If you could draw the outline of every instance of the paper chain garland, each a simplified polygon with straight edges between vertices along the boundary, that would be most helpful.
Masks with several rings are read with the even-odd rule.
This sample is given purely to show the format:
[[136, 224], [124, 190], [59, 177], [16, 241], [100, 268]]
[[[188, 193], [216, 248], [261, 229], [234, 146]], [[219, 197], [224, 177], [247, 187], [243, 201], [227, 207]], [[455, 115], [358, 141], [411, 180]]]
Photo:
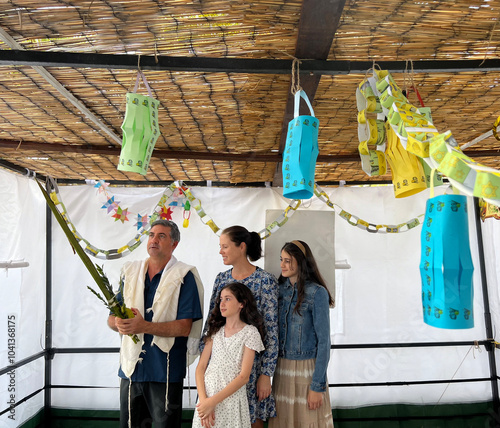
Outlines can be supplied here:
[[[338, 205], [331, 202], [328, 196], [319, 186], [315, 185], [314, 191], [315, 195], [329, 207], [333, 209], [338, 215], [352, 225], [372, 233], [401, 233], [406, 232], [416, 227], [422, 223], [420, 219], [424, 218], [425, 214], [422, 214], [406, 222], [395, 225], [384, 225], [386, 224], [379, 225], [367, 222], [354, 215], [347, 212]], [[336, 211], [336, 207], [340, 208], [340, 213]]]
[[165, 189], [159, 201], [153, 210], [153, 213], [150, 217], [149, 221], [145, 223], [141, 223], [141, 226], [133, 239], [121, 247], [116, 249], [104, 250], [97, 248], [81, 236], [71, 221], [69, 215], [60, 195], [57, 185], [54, 180], [49, 178], [51, 185], [51, 189], [50, 196], [56, 207], [68, 225], [78, 241], [83, 241], [86, 245], [84, 249], [88, 254], [100, 259], [115, 259], [123, 257], [127, 255], [134, 250], [147, 238], [151, 223], [158, 219], [167, 201], [173, 194], [177, 184], [173, 183]]
[[[99, 249], [81, 236], [71, 221], [56, 184], [54, 180], [50, 179], [51, 183], [51, 198], [78, 241], [86, 244], [84, 249], [88, 254], [100, 259], [115, 259], [124, 257], [133, 251], [147, 238], [151, 223], [158, 219], [165, 206], [176, 190], [180, 190], [184, 196], [188, 199], [203, 223], [210, 227], [215, 234], [220, 235], [222, 231], [215, 223], [211, 217], [206, 214], [199, 199], [195, 198], [190, 188], [186, 187], [180, 182], [174, 182], [165, 189], [159, 201], [153, 210], [148, 222], [142, 224], [136, 236], [126, 244], [116, 249], [105, 250]], [[371, 233], [400, 233], [405, 232], [421, 224], [419, 218], [425, 216], [423, 214], [406, 222], [396, 225], [378, 225], [364, 221], [358, 217], [347, 212], [338, 205], [331, 202], [328, 196], [319, 186], [315, 185], [314, 192], [318, 198], [350, 224]], [[279, 217], [259, 232], [261, 239], [266, 239], [282, 227], [299, 207], [301, 204], [301, 200], [296, 199], [291, 201]], [[341, 209], [338, 213], [336, 209]]]
[[[439, 171], [448, 178], [451, 184], [461, 192], [467, 195], [482, 198], [489, 204], [500, 205], [500, 171], [485, 166], [473, 160], [463, 153], [450, 131], [439, 133], [430, 120], [430, 113], [422, 108], [418, 109], [409, 102], [388, 71], [373, 68], [373, 76], [362, 81], [357, 91], [359, 133], [361, 142], [359, 148], [363, 169], [369, 175], [380, 175], [385, 174], [383, 154], [384, 149], [383, 121], [386, 120], [399, 138], [404, 149], [420, 158], [431, 168]], [[370, 150], [367, 144], [376, 144], [376, 150]]]

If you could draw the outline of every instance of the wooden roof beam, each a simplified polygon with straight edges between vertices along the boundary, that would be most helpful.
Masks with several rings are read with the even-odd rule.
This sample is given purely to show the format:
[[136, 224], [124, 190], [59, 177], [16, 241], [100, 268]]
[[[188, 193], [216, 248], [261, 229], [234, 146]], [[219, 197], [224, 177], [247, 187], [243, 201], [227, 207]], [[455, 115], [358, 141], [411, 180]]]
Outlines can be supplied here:
[[[278, 153], [259, 154], [254, 152], [246, 153], [201, 152], [160, 149], [155, 149], [152, 154], [152, 158], [169, 159], [214, 161], [237, 162], [281, 162], [282, 156]], [[0, 139], [0, 148], [22, 151], [24, 156], [29, 156], [24, 152], [28, 151], [39, 152], [36, 156], [40, 158], [44, 154], [53, 152], [64, 153], [78, 153], [90, 155], [119, 156], [121, 149], [113, 146], [91, 146], [59, 144], [55, 143], [54, 144], [24, 141], [20, 144], [16, 141]], [[327, 163], [357, 162], [361, 160], [357, 153], [355, 154], [333, 155], [319, 155], [317, 162], [322, 164]], [[463, 152], [471, 158], [500, 156], [500, 150], [493, 150], [467, 150]]]
[[[152, 154], [152, 158], [168, 159], [216, 161], [257, 162], [281, 162], [281, 155], [277, 153], [263, 154], [258, 154], [253, 152], [247, 153], [196, 152], [192, 151], [179, 151], [164, 149], [155, 149]], [[0, 148], [4, 148], [13, 150], [32, 151], [43, 153], [57, 152], [62, 153], [78, 153], [92, 155], [119, 156], [121, 148], [110, 146], [91, 146], [59, 144], [55, 143], [54, 144], [23, 141], [20, 145], [18, 141], [5, 140], [0, 139]], [[358, 161], [360, 157], [356, 154], [352, 155], [318, 155], [318, 163], [333, 163]]]
[[[291, 74], [292, 64], [292, 59], [218, 58], [206, 57], [140, 56], [141, 70], [164, 70], [184, 72], [216, 72], [258, 74]], [[15, 50], [0, 50], [0, 66], [26, 66], [87, 68], [96, 69], [118, 69], [137, 70], [139, 56], [124, 54], [108, 54]], [[312, 59], [306, 51], [302, 56], [295, 55], [300, 59], [307, 59], [300, 64], [301, 81], [308, 75], [334, 75], [365, 74], [367, 70], [373, 66], [373, 61], [361, 61]], [[419, 60], [413, 62], [413, 73], [449, 73], [471, 71], [483, 72], [500, 70], [500, 58], [490, 58], [483, 60]], [[382, 69], [394, 73], [403, 72], [407, 69], [408, 63], [404, 61], [377, 61], [376, 64]], [[317, 40], [311, 43], [312, 48], [317, 45]]]

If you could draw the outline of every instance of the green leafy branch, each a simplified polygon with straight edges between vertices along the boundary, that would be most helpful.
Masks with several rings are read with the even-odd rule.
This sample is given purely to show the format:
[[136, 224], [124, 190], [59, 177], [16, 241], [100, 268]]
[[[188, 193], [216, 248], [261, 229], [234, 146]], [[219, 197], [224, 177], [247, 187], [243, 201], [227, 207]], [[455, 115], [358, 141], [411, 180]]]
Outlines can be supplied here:
[[[79, 243], [72, 231], [71, 231], [62, 215], [58, 210], [54, 202], [51, 197], [54, 193], [49, 194], [37, 179], [36, 181], [48, 205], [65, 234], [74, 250], [79, 256], [101, 291], [102, 296], [90, 287], [88, 287], [105, 305], [111, 311], [114, 316], [124, 319], [132, 318], [135, 316], [132, 311], [123, 304], [118, 301], [106, 275], [101, 267], [94, 264]], [[135, 334], [130, 336], [135, 344], [139, 341], [138, 337]], [[46, 187], [49, 188], [49, 182]]]

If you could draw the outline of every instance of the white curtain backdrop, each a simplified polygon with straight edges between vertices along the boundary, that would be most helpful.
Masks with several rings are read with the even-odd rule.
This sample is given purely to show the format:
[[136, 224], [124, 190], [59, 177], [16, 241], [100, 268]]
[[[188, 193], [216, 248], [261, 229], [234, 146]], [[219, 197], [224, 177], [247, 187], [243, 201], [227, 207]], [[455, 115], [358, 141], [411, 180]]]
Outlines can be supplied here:
[[[353, 226], [339, 216], [335, 216], [335, 255], [337, 260], [346, 260], [352, 267], [336, 273], [336, 308], [331, 310], [332, 344], [360, 344], [467, 341], [486, 340], [473, 202], [469, 197], [469, 233], [474, 266], [474, 309], [475, 327], [468, 330], [442, 330], [425, 325], [422, 320], [420, 274], [420, 227], [398, 234], [374, 234]], [[1, 315], [4, 327], [9, 313], [18, 313], [18, 360], [41, 351], [43, 344], [45, 300], [44, 202], [33, 180], [0, 170], [0, 184], [2, 207], [0, 218], [0, 260], [25, 259], [31, 264], [28, 268], [0, 273], [0, 297], [9, 305], [2, 304]], [[461, 346], [453, 347], [338, 349], [332, 351], [328, 374], [330, 384], [377, 383], [489, 377], [488, 357], [484, 347]], [[60, 227], [54, 220], [52, 233], [53, 251], [53, 348], [88, 348], [119, 347], [120, 337], [106, 326], [107, 309], [86, 287], [96, 287], [77, 255], [73, 253]], [[107, 249], [123, 247], [136, 233], [136, 214], [149, 215], [163, 193], [163, 188], [107, 188], [122, 207], [135, 214], [123, 225], [102, 209], [105, 199], [92, 185], [60, 186], [61, 196], [70, 217], [80, 234], [98, 248]], [[52, 389], [52, 406], [65, 408], [118, 409], [118, 354], [86, 354], [56, 353], [53, 362], [51, 384], [95, 387], [91, 389]], [[337, 387], [330, 390], [332, 407], [350, 407], [394, 403], [432, 404], [486, 401], [492, 398], [490, 382], [467, 382], [463, 383], [385, 386]], [[290, 201], [282, 198], [281, 189], [193, 187], [192, 192], [220, 228], [238, 224], [258, 232], [265, 227], [265, 212], [269, 209], [285, 209]], [[357, 217], [374, 224], [399, 224], [424, 213], [428, 191], [403, 199], [395, 199], [391, 186], [324, 188], [330, 200]], [[173, 217], [181, 228], [181, 241], [174, 254], [177, 258], [198, 267], [205, 289], [205, 318], [215, 275], [225, 269], [219, 254], [218, 238], [209, 227], [202, 223], [193, 208], [189, 228], [182, 228], [182, 210], [175, 207]], [[496, 264], [500, 251], [500, 222], [490, 219], [483, 224], [490, 304], [494, 325], [500, 318], [500, 268]], [[18, 377], [18, 399], [43, 385], [43, 363], [28, 365], [30, 372]], [[117, 287], [120, 268], [125, 261], [146, 258], [146, 244], [126, 257], [107, 261], [92, 259], [104, 268], [112, 284]], [[331, 210], [325, 203], [314, 197], [299, 209]], [[0, 395], [4, 404], [7, 396], [5, 375], [0, 380]], [[185, 407], [193, 406], [197, 394], [194, 390], [189, 398], [185, 393]], [[39, 395], [30, 401], [30, 409], [40, 408], [42, 399]], [[194, 364], [184, 384], [194, 386]], [[4, 346], [0, 346], [1, 368], [7, 365]], [[0, 343], [6, 343], [7, 327], [0, 329]], [[8, 420], [2, 415], [0, 425]]]
[[[0, 369], [43, 351], [45, 327], [45, 209], [42, 195], [31, 180], [0, 170], [0, 262], [24, 261], [29, 263], [29, 267], [10, 270], [0, 269]], [[0, 377], [0, 412], [8, 407], [10, 403], [18, 403], [21, 399], [43, 387], [44, 383], [44, 364], [42, 358]], [[0, 427], [17, 427], [36, 413], [43, 404], [43, 392], [0, 417]]]

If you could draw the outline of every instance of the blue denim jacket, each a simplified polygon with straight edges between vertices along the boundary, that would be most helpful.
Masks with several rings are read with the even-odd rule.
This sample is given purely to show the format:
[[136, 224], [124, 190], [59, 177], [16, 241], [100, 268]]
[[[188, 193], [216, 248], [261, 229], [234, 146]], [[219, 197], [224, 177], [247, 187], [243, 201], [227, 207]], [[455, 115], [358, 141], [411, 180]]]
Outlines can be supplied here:
[[303, 360], [315, 358], [315, 366], [310, 389], [317, 392], [322, 392], [326, 390], [327, 386], [326, 372], [330, 356], [330, 335], [329, 302], [327, 289], [312, 282], [307, 282], [305, 288], [305, 296], [300, 308], [301, 315], [293, 311], [297, 301], [297, 290], [288, 279], [285, 283], [280, 284], [278, 305], [279, 327], [279, 357], [294, 360]]

